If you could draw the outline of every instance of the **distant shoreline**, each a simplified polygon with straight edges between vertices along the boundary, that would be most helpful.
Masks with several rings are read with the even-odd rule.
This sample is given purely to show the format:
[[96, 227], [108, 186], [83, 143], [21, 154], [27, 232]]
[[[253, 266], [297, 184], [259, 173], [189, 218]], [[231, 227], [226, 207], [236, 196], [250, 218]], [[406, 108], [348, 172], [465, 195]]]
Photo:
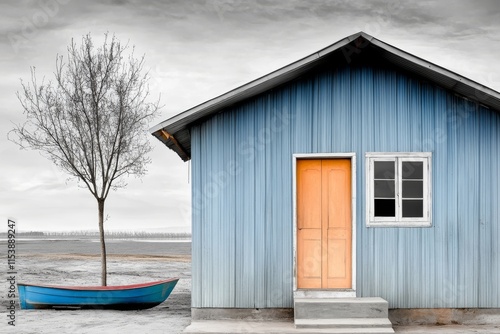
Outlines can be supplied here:
[[[114, 237], [108, 238], [106, 236], [106, 241], [115, 242], [115, 241], [144, 242], [152, 242], [152, 243], [156, 242], [160, 243], [161, 242], [191, 242], [191, 239], [171, 238], [118, 238]], [[61, 238], [55, 237], [45, 237], [41, 238], [25, 237], [20, 237], [15, 240], [20, 241], [82, 241], [95, 242], [99, 242], [99, 238], [94, 238], [84, 237], [86, 238], [70, 237]]]
[[[105, 231], [105, 240], [140, 240], [149, 241], [153, 240], [164, 241], [191, 241], [191, 233], [152, 232], [142, 231]], [[27, 232], [16, 232], [16, 240], [99, 240], [99, 232], [95, 231], [66, 231], [62, 232], [58, 231], [51, 231], [47, 232], [37, 231], [31, 231]], [[6, 240], [8, 234], [4, 232], [0, 234], [0, 239]]]

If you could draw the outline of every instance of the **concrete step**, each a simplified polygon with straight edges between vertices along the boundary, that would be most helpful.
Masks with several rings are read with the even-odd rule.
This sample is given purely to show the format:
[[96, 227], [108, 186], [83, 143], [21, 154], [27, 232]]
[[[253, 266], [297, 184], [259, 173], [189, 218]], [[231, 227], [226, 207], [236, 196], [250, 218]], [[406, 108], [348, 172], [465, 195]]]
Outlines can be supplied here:
[[331, 319], [354, 318], [388, 318], [388, 302], [381, 298], [377, 297], [371, 297], [367, 298], [296, 298], [294, 302], [294, 319]]
[[224, 320], [198, 320], [193, 322], [182, 332], [193, 334], [231, 334], [242, 333], [265, 334], [271, 334], [282, 333], [291, 334], [295, 333], [300, 334], [386, 334], [391, 334], [395, 333], [392, 328], [380, 328], [376, 327], [372, 328], [295, 328], [293, 321], [266, 321]]
[[296, 328], [366, 328], [387, 328], [392, 329], [392, 324], [389, 319], [385, 318], [345, 318], [341, 319], [295, 319], [295, 324]]

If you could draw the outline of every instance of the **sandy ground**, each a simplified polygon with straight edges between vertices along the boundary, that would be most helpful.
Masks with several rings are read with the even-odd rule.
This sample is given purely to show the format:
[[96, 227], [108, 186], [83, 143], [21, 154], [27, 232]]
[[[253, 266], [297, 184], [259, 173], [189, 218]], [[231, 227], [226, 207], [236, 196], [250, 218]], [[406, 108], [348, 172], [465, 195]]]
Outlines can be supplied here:
[[[3, 279], [0, 297], [1, 316], [0, 333], [118, 333], [122, 334], [135, 333], [180, 333], [190, 322], [190, 308], [191, 270], [190, 255], [178, 251], [171, 255], [137, 254], [112, 254], [108, 256], [108, 285], [122, 285], [153, 281], [174, 277], [181, 278], [167, 301], [152, 309], [137, 311], [84, 310], [20, 310], [17, 303], [15, 327], [9, 326], [6, 308], [10, 300], [7, 296], [8, 283]], [[24, 252], [16, 257], [17, 272], [16, 277], [17, 282], [71, 285], [99, 285], [100, 261], [99, 256], [92, 254], [62, 254], [46, 252], [46, 254]], [[139, 253], [151, 253], [147, 251]]]

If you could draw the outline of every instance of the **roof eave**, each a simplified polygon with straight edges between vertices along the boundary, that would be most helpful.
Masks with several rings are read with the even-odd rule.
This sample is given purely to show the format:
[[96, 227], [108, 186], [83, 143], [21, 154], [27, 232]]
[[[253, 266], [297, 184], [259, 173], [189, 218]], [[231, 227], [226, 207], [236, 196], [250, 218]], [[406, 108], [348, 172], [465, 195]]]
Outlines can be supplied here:
[[159, 130], [152, 132], [153, 137], [154, 136], [169, 148], [178, 154], [181, 159], [186, 162], [186, 161], [190, 160], [190, 155], [176, 139], [174, 136], [169, 133], [163, 128], [159, 129]]

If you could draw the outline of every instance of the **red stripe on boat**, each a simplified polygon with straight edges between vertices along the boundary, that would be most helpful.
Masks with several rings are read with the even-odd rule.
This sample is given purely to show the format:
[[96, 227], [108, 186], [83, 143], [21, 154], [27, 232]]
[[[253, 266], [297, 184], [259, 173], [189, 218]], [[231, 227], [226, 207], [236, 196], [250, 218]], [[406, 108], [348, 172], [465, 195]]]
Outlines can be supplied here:
[[131, 285], [113, 286], [64, 286], [48, 285], [32, 284], [18, 283], [18, 285], [31, 286], [41, 287], [54, 288], [70, 290], [120, 290], [135, 289], [139, 288], [152, 286], [177, 280], [180, 278], [171, 278], [171, 279], [159, 281], [143, 283], [135, 284]]

